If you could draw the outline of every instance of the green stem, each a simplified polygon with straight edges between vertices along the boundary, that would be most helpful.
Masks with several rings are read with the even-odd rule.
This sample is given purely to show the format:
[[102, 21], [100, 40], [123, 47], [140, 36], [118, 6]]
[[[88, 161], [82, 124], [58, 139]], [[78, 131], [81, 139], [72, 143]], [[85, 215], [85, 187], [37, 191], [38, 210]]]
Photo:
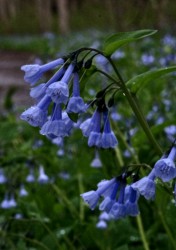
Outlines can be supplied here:
[[[84, 193], [84, 190], [82, 180], [82, 175], [80, 174], [78, 174], [78, 178], [79, 192], [80, 194]], [[84, 219], [84, 206], [82, 201], [80, 198], [80, 220], [83, 221]]]
[[143, 244], [145, 250], [150, 250], [148, 243], [146, 238], [145, 233], [142, 222], [141, 216], [139, 214], [136, 218], [139, 231]]
[[146, 135], [151, 144], [153, 145], [157, 153], [157, 154], [162, 155], [162, 151], [159, 145], [155, 139], [144, 116], [142, 111], [138, 104], [137, 97], [131, 94], [127, 87], [126, 87], [125, 83], [123, 79], [119, 73], [113, 61], [108, 56], [108, 59], [112, 66], [119, 79], [121, 82], [121, 86], [122, 90], [124, 93], [132, 109], [138, 120]]
[[161, 221], [166, 232], [170, 240], [171, 241], [174, 248], [172, 249], [176, 249], [176, 242], [172, 235], [172, 234], [165, 220], [161, 209], [158, 208], [159, 215], [161, 219]]

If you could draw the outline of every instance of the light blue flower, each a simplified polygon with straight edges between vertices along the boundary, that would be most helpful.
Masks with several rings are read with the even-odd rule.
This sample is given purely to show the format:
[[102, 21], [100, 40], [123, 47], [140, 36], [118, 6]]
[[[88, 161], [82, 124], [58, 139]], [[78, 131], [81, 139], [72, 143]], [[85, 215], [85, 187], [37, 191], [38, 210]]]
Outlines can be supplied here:
[[106, 229], [107, 228], [107, 224], [106, 221], [102, 220], [101, 220], [96, 224], [96, 228], [101, 229]]
[[[118, 219], [125, 217], [127, 215], [126, 210], [126, 206], [124, 202], [125, 193], [126, 181], [124, 177], [120, 182], [120, 191], [119, 196], [117, 200], [112, 206], [109, 212], [109, 215], [113, 217], [111, 218]], [[116, 191], [115, 191], [116, 193], [118, 192]], [[117, 189], [118, 191], [118, 186]]]
[[32, 65], [23, 65], [21, 68], [21, 70], [25, 71], [25, 73], [24, 80], [32, 85], [33, 85], [42, 77], [43, 73], [58, 66], [63, 64], [64, 62], [65, 61], [61, 58], [58, 59], [43, 65], [34, 64]]
[[70, 98], [67, 105], [67, 112], [70, 113], [84, 113], [86, 110], [86, 106], [82, 98], [81, 96], [80, 98], [80, 91], [79, 80], [79, 76], [77, 72], [74, 73], [73, 84], [73, 96], [71, 97]]
[[68, 133], [66, 129], [65, 123], [62, 119], [62, 111], [61, 106], [62, 105], [59, 104], [55, 105], [52, 116], [51, 115], [50, 121], [49, 119], [46, 123], [45, 122], [41, 128], [40, 133], [40, 134], [48, 136], [48, 137], [53, 139], [55, 137], [63, 137], [68, 135]]
[[[125, 198], [126, 202], [125, 200], [126, 210], [126, 214], [132, 216], [137, 216], [139, 214], [138, 201], [139, 196], [138, 192], [131, 187], [131, 185], [127, 187], [126, 186], [125, 193]], [[127, 190], [128, 188], [128, 192]]]
[[154, 168], [156, 177], [159, 177], [163, 182], [167, 182], [176, 177], [176, 169], [174, 161], [176, 157], [176, 147], [172, 147], [172, 148], [167, 158], [162, 158], [155, 163]]
[[113, 148], [117, 146], [118, 142], [115, 135], [113, 131], [111, 130], [110, 123], [108, 115], [108, 111], [106, 111], [103, 113], [104, 123], [104, 129], [102, 134], [102, 138], [101, 147], [104, 148]]
[[3, 184], [7, 182], [7, 178], [5, 177], [3, 169], [0, 169], [0, 184]]
[[89, 126], [91, 127], [92, 122], [94, 124], [91, 131], [90, 132], [88, 140], [88, 146], [92, 146], [101, 147], [101, 130], [100, 132], [101, 128], [101, 122], [102, 112], [99, 112], [98, 109], [94, 112], [94, 114], [92, 118]]
[[90, 166], [94, 168], [98, 168], [102, 167], [102, 164], [98, 151], [96, 150], [94, 159], [92, 161], [90, 165]]
[[49, 178], [45, 173], [43, 166], [40, 166], [39, 169], [39, 174], [38, 181], [40, 184], [44, 184], [49, 182]]
[[55, 82], [50, 85], [49, 86], [46, 91], [47, 95], [50, 96], [54, 103], [62, 103], [66, 104], [68, 100], [69, 94], [69, 89], [68, 84], [74, 70], [74, 64], [70, 64], [65, 72], [63, 76], [60, 81]]
[[107, 181], [102, 181], [99, 183], [98, 184], [98, 189], [96, 191], [92, 190], [85, 193], [81, 194], [81, 196], [84, 200], [90, 207], [92, 210], [95, 209], [96, 206], [100, 198], [100, 197], [105, 195], [105, 196], [109, 193], [109, 189], [111, 189], [113, 185], [116, 181], [116, 178], [113, 178], [113, 179], [109, 181], [105, 180]]
[[154, 181], [156, 177], [155, 172], [155, 170], [153, 169], [148, 176], [144, 177], [131, 185], [131, 186], [134, 190], [138, 191], [140, 195], [144, 196], [147, 200], [152, 199], [152, 201], [155, 197], [156, 187], [156, 185]]
[[47, 96], [44, 96], [39, 103], [35, 106], [30, 107], [30, 108], [23, 112], [20, 116], [21, 119], [26, 121], [31, 125], [35, 127], [39, 126], [40, 127], [46, 122], [47, 118], [47, 110], [49, 105], [51, 101], [51, 98]]
[[25, 185], [21, 185], [19, 192], [19, 196], [22, 197], [24, 197], [28, 195], [28, 193], [24, 186]]

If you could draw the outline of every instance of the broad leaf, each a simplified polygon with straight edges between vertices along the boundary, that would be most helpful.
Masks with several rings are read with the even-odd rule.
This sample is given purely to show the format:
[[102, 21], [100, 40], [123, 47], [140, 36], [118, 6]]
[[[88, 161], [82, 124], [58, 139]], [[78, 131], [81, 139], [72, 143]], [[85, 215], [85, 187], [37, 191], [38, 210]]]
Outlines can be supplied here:
[[130, 90], [131, 92], [135, 94], [141, 89], [148, 83], [153, 82], [153, 80], [154, 80], [162, 76], [172, 72], [176, 71], [176, 66], [173, 66], [169, 67], [157, 69], [143, 73], [134, 77], [128, 81], [127, 81], [126, 85]]
[[140, 30], [128, 32], [120, 32], [116, 34], [111, 35], [111, 36], [106, 39], [103, 48], [103, 52], [104, 50], [105, 54], [110, 55], [116, 51], [119, 48], [124, 45], [125, 45], [130, 42], [135, 41], [142, 38], [155, 34], [158, 31], [154, 30], [151, 30], [148, 29], [144, 30]]

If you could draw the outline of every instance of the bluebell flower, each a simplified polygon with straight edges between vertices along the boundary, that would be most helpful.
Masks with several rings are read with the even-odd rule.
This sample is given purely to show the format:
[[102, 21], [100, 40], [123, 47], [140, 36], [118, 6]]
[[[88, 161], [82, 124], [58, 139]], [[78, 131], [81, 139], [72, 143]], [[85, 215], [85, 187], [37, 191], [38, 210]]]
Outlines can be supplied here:
[[[94, 121], [93, 123], [92, 118], [89, 118], [87, 119], [83, 122], [80, 124], [80, 129], [81, 129], [84, 136], [87, 137], [91, 134], [90, 133], [92, 130], [94, 126]], [[95, 116], [95, 113], [94, 114]]]
[[68, 100], [69, 94], [69, 88], [68, 84], [74, 70], [75, 66], [74, 64], [70, 64], [65, 72], [63, 76], [60, 81], [55, 82], [50, 85], [49, 86], [46, 91], [47, 95], [50, 96], [54, 103], [62, 103], [66, 104]]
[[126, 210], [126, 214], [132, 216], [137, 216], [139, 214], [138, 201], [139, 196], [138, 192], [131, 187], [131, 185], [125, 188], [125, 202]]
[[96, 228], [101, 229], [106, 229], [107, 227], [107, 222], [103, 220], [101, 220], [96, 224]]
[[50, 119], [46, 123], [45, 122], [41, 128], [40, 133], [40, 134], [48, 136], [49, 138], [60, 137], [60, 136], [63, 137], [68, 135], [67, 131], [66, 130], [65, 123], [62, 119], [62, 113], [61, 104], [56, 104], [53, 110], [53, 113]]
[[109, 212], [116, 201], [116, 199], [117, 193], [120, 187], [120, 181], [116, 180], [116, 181], [112, 187], [111, 185], [111, 189], [109, 193], [108, 194], [106, 193], [104, 194], [104, 198], [105, 198], [101, 203], [99, 206], [99, 209], [102, 211], [106, 211], [108, 214]]
[[162, 158], [155, 163], [154, 168], [156, 177], [159, 177], [163, 182], [167, 182], [176, 177], [176, 169], [174, 161], [176, 157], [176, 147], [172, 147], [172, 148], [167, 158]]
[[97, 110], [96, 110], [94, 114], [96, 115], [92, 117], [91, 122], [92, 123], [93, 121], [94, 125], [92, 129], [92, 132], [91, 130], [89, 135], [88, 142], [88, 146], [92, 146], [101, 147], [101, 119], [102, 113]]
[[98, 189], [96, 191], [92, 190], [85, 193], [81, 194], [81, 196], [84, 200], [90, 207], [92, 210], [95, 209], [96, 206], [101, 196], [108, 195], [109, 191], [114, 185], [115, 182], [116, 184], [116, 178], [113, 178], [113, 179], [109, 181], [105, 180], [106, 181], [101, 181], [98, 185]]
[[11, 208], [18, 206], [17, 205], [16, 200], [15, 202], [14, 194], [11, 194], [10, 197], [9, 202], [8, 200], [9, 208]]
[[49, 178], [45, 173], [43, 166], [40, 166], [39, 168], [39, 172], [38, 181], [40, 184], [44, 184], [49, 182]]
[[35, 178], [33, 169], [31, 168], [29, 171], [29, 173], [26, 178], [26, 182], [27, 182], [31, 183], [35, 181]]
[[43, 65], [34, 64], [32, 65], [23, 65], [21, 68], [21, 70], [25, 71], [25, 73], [24, 80], [32, 85], [33, 85], [42, 77], [43, 73], [58, 66], [63, 64], [64, 62], [65, 61], [61, 58], [58, 59]]
[[24, 197], [28, 195], [28, 193], [24, 186], [25, 185], [21, 185], [19, 192], [19, 196], [22, 197]]
[[108, 213], [104, 211], [104, 212], [101, 213], [99, 217], [99, 220], [109, 221], [111, 218]]
[[65, 70], [66, 69], [62, 68], [60, 69], [51, 77], [47, 83], [41, 83], [38, 85], [32, 88], [31, 87], [30, 96], [33, 98], [39, 100], [46, 94], [46, 89], [53, 83], [61, 79], [61, 78], [65, 72]]
[[126, 210], [126, 206], [124, 202], [125, 195], [125, 191], [126, 183], [125, 179], [122, 179], [120, 183], [120, 188], [118, 200], [113, 204], [109, 212], [109, 215], [113, 217], [111, 218], [118, 219], [125, 217], [127, 215]]
[[31, 125], [35, 127], [39, 126], [40, 127], [46, 122], [47, 118], [47, 112], [48, 106], [49, 106], [51, 102], [51, 98], [45, 95], [36, 106], [33, 106], [28, 109], [21, 114], [20, 117], [21, 119], [26, 121]]
[[3, 184], [7, 182], [7, 178], [5, 177], [3, 169], [0, 169], [0, 184]]
[[1, 208], [5, 209], [9, 209], [10, 208], [9, 204], [9, 200], [8, 195], [6, 192], [3, 202], [2, 200], [0, 207], [1, 205]]
[[156, 187], [155, 180], [156, 176], [155, 174], [155, 170], [153, 169], [148, 176], [144, 177], [136, 182], [134, 182], [131, 186], [134, 190], [138, 191], [140, 195], [144, 196], [147, 200], [152, 199], [152, 201], [155, 197]]
[[79, 76], [77, 72], [74, 73], [73, 82], [73, 96], [71, 97], [70, 98], [67, 105], [67, 112], [70, 113], [84, 113], [86, 110], [86, 106], [82, 98], [81, 96], [80, 98], [80, 91], [79, 80]]
[[102, 135], [101, 147], [104, 148], [113, 148], [117, 146], [118, 142], [114, 133], [111, 129], [110, 124], [109, 118], [108, 115], [108, 111], [106, 111], [103, 113], [104, 117], [104, 129]]
[[102, 162], [101, 162], [99, 154], [97, 150], [95, 152], [95, 156], [90, 165], [91, 167], [98, 168], [102, 167]]
[[68, 112], [63, 111], [62, 114], [62, 120], [64, 121], [65, 125], [65, 130], [68, 135], [70, 135], [70, 133], [71, 133], [74, 126], [74, 122], [70, 119], [67, 113]]

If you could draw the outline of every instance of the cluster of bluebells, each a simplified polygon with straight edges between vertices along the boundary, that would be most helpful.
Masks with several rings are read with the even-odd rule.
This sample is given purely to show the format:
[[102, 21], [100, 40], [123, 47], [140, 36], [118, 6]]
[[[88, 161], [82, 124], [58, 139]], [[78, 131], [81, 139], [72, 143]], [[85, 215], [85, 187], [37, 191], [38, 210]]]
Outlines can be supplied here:
[[[30, 96], [35, 99], [36, 104], [23, 112], [21, 115], [21, 119], [27, 121], [30, 125], [40, 128], [40, 133], [53, 140], [58, 138], [62, 138], [66, 136], [69, 136], [75, 124], [74, 119], [69, 118], [75, 113], [77, 117], [84, 113], [86, 113], [90, 105], [86, 103], [80, 95], [80, 70], [86, 67], [89, 67], [88, 63], [83, 64], [83, 61], [79, 62], [77, 58], [79, 53], [76, 52], [66, 57], [60, 58], [48, 63], [41, 65], [36, 64], [32, 65], [25, 65], [20, 68], [25, 72], [24, 80], [29, 83], [31, 87]], [[105, 102], [105, 90], [96, 103], [96, 98], [92, 103], [96, 105], [96, 108], [92, 116], [80, 124], [80, 128], [82, 131], [84, 136], [88, 138], [88, 145], [100, 148], [115, 148], [118, 142], [115, 135], [111, 129], [109, 111]], [[42, 83], [38, 80], [42, 79], [44, 73], [50, 70], [55, 70], [55, 74], [47, 81]], [[65, 152], [57, 152], [61, 154]]]
[[93, 211], [101, 199], [99, 210], [107, 213], [111, 219], [118, 219], [123, 218], [127, 216], [135, 216], [139, 214], [138, 202], [139, 196], [144, 196], [147, 200], [151, 200], [155, 199], [156, 191], [156, 179], [158, 178], [164, 182], [169, 182], [173, 180], [176, 176], [176, 167], [174, 162], [176, 158], [176, 146], [173, 146], [168, 154], [163, 155], [163, 157], [157, 161], [149, 174], [139, 180], [135, 181], [130, 184], [127, 184], [127, 179], [128, 175], [127, 172], [117, 177], [110, 180], [104, 180], [97, 184], [97, 190], [92, 190], [82, 194], [81, 195], [84, 201], [89, 205]]

